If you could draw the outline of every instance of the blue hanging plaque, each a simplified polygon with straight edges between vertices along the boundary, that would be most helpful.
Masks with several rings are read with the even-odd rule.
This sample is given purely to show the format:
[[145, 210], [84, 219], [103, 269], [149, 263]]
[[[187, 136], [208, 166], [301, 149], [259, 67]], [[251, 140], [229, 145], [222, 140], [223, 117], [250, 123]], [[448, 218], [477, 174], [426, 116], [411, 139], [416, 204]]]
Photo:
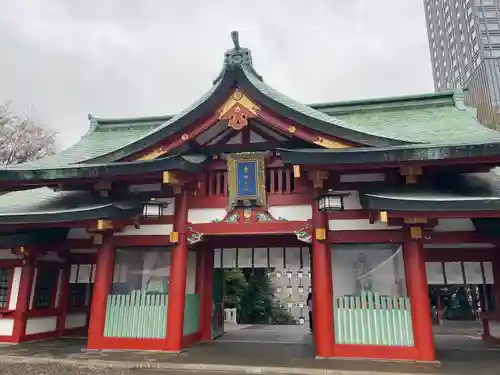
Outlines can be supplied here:
[[227, 155], [228, 186], [229, 204], [228, 211], [232, 210], [237, 206], [247, 206], [249, 202], [253, 206], [264, 206], [266, 203], [265, 160], [266, 153], [243, 153], [239, 154]]
[[257, 196], [258, 192], [257, 161], [251, 160], [244, 161], [236, 161], [237, 187], [237, 199], [254, 198]]

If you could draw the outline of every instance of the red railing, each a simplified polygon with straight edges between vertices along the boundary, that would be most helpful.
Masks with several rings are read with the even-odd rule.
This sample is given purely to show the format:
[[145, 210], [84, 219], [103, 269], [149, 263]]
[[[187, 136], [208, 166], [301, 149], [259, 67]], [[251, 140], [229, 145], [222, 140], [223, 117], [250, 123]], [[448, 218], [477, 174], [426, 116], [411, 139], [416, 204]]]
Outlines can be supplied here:
[[[293, 167], [273, 167], [266, 170], [266, 190], [268, 195], [283, 195], [296, 193], [298, 189], [297, 182], [293, 175]], [[202, 183], [204, 186], [200, 189], [203, 196], [208, 197], [222, 197], [228, 195], [228, 180], [227, 171], [208, 171], [203, 174]]]

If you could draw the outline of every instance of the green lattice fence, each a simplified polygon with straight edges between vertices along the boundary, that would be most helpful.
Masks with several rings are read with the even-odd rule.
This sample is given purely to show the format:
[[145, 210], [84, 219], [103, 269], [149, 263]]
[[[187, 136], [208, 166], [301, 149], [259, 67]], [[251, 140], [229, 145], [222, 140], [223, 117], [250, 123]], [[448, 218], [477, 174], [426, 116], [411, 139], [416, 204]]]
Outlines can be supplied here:
[[168, 296], [165, 294], [147, 294], [141, 291], [134, 291], [130, 294], [124, 295], [112, 295], [108, 296], [107, 303], [104, 336], [108, 337], [129, 338], [165, 338], [168, 306]]
[[398, 346], [413, 346], [413, 336], [410, 303], [410, 298], [381, 296], [377, 293], [370, 293], [366, 292], [359, 297], [348, 296], [336, 297], [334, 301], [335, 338], [337, 343], [342, 344], [375, 345]]

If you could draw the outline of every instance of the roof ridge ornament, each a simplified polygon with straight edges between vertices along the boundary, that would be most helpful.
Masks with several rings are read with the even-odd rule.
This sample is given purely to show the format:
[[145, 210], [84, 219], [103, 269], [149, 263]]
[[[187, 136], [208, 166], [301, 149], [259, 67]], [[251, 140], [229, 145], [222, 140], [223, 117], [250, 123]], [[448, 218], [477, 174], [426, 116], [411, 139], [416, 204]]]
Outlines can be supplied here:
[[459, 83], [454, 90], [453, 93], [453, 99], [455, 107], [459, 110], [465, 110], [467, 109], [465, 103], [465, 94], [463, 89], [461, 85]]
[[226, 70], [230, 70], [236, 68], [244, 68], [251, 71], [258, 79], [262, 81], [262, 77], [257, 73], [253, 67], [251, 52], [248, 48], [241, 47], [238, 31], [231, 31], [231, 38], [234, 44], [234, 48], [230, 49], [225, 52], [224, 59], [224, 65], [221, 72], [218, 76], [214, 81], [214, 85], [215, 84], [220, 81]]
[[231, 37], [233, 41], [235, 50], [239, 50], [241, 48], [239, 42], [239, 35], [238, 31], [232, 31], [231, 33]]

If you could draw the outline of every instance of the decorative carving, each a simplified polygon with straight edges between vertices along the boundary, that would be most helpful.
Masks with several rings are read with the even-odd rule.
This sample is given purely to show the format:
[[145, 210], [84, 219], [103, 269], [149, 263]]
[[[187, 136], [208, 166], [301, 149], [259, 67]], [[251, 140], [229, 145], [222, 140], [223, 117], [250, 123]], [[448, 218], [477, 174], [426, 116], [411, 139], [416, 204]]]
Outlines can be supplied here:
[[195, 231], [191, 228], [193, 227], [188, 227], [188, 231], [189, 231], [187, 239], [188, 245], [193, 245], [203, 240], [203, 234]]
[[256, 221], [260, 222], [265, 221], [271, 221], [275, 220], [273, 218], [269, 213], [265, 212], [257, 212], [256, 215]]
[[299, 241], [307, 243], [311, 243], [312, 242], [313, 234], [313, 228], [311, 223], [307, 222], [305, 226], [295, 231], [294, 232], [294, 233]]
[[224, 222], [231, 223], [238, 223], [240, 216], [238, 212], [234, 212], [229, 214], [228, 215], [224, 220]]
[[313, 143], [325, 148], [330, 149], [350, 148], [351, 146], [348, 145], [337, 141], [332, 140], [319, 136], [318, 136], [316, 140]]
[[262, 222], [283, 221], [287, 221], [287, 219], [281, 217], [275, 218], [268, 212], [265, 209], [259, 208], [244, 207], [227, 213], [225, 217], [212, 220], [211, 223], [232, 223], [236, 224], [243, 223]]
[[265, 166], [264, 161], [265, 153], [241, 153], [243, 154], [228, 155], [227, 160], [228, 179], [229, 201], [228, 211], [232, 211], [237, 206], [244, 206], [248, 207], [253, 205], [262, 206], [266, 205], [265, 174]]
[[247, 119], [257, 117], [257, 112], [260, 108], [246, 95], [239, 89], [236, 89], [221, 107], [219, 111], [219, 119], [223, 119], [228, 120], [228, 126], [239, 131], [249, 124]]

